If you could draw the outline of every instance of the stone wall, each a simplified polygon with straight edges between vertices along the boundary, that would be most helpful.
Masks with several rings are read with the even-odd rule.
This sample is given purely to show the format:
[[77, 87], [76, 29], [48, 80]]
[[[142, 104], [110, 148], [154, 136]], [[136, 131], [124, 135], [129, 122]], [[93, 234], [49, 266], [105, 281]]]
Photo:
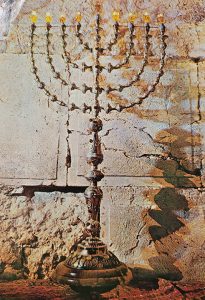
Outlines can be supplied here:
[[[171, 279], [182, 279], [186, 281], [205, 281], [204, 255], [205, 251], [204, 201], [204, 129], [205, 67], [204, 62], [205, 46], [205, 6], [203, 1], [177, 0], [164, 2], [159, 0], [145, 1], [120, 1], [115, 5], [106, 0], [101, 2], [104, 19], [104, 40], [110, 40], [112, 30], [111, 13], [113, 9], [121, 9], [124, 22], [129, 11], [136, 11], [139, 19], [145, 10], [149, 12], [154, 22], [158, 13], [164, 13], [166, 18], [168, 39], [167, 58], [165, 72], [155, 93], [145, 100], [141, 106], [130, 109], [122, 113], [101, 114], [104, 124], [103, 130], [101, 134], [104, 154], [102, 169], [106, 176], [102, 182], [104, 195], [101, 214], [102, 237], [112, 251], [123, 261], [134, 266], [137, 275], [141, 276], [140, 269], [148, 276], [155, 275]], [[85, 160], [89, 139], [87, 129], [89, 116], [76, 112], [68, 114], [67, 109], [51, 102], [38, 88], [30, 71], [29, 38], [29, 23], [28, 16], [31, 10], [36, 10], [42, 19], [47, 10], [54, 14], [54, 24], [61, 12], [65, 12], [72, 21], [76, 11], [83, 11], [83, 32], [86, 39], [91, 41], [93, 24], [89, 17], [95, 14], [95, 1], [55, 1], [37, 1], [27, 0], [22, 7], [20, 13], [14, 22], [7, 40], [0, 42], [0, 145], [1, 221], [0, 278], [6, 279], [27, 277], [34, 278], [46, 278], [59, 261], [65, 258], [69, 248], [81, 233], [87, 218], [87, 211], [83, 194], [87, 182], [83, 176], [89, 170]], [[49, 67], [45, 62], [45, 32], [41, 27], [37, 32], [35, 54], [36, 60], [43, 79], [61, 100], [79, 103], [92, 101], [91, 94], [83, 95], [79, 92], [72, 92], [68, 100], [66, 89], [53, 79]], [[146, 82], [151, 83], [157, 71], [159, 50], [157, 30], [152, 30], [153, 37], [150, 55], [150, 63], [140, 85], [120, 94], [113, 93], [108, 97], [102, 97], [101, 101], [113, 104], [127, 103], [136, 98], [137, 93], [146, 89]], [[143, 53], [143, 31], [139, 29], [136, 33], [135, 46], [137, 50], [132, 59], [132, 70], [125, 69], [112, 75], [101, 74], [101, 85], [108, 81], [113, 84], [125, 82], [133, 76], [136, 67], [140, 65]], [[54, 28], [52, 38], [53, 43], [52, 52], [53, 58], [58, 70], [66, 79], [65, 69], [61, 55], [62, 50], [59, 30]], [[89, 63], [92, 58], [88, 55], [80, 56], [81, 50], [74, 36], [69, 34], [69, 48], [75, 61]], [[72, 79], [80, 85], [84, 82], [88, 83], [92, 81], [92, 74], [87, 73], [83, 75], [73, 70]], [[122, 38], [114, 52], [116, 61], [121, 58], [126, 46]], [[104, 57], [104, 63], [110, 60], [110, 57]]]

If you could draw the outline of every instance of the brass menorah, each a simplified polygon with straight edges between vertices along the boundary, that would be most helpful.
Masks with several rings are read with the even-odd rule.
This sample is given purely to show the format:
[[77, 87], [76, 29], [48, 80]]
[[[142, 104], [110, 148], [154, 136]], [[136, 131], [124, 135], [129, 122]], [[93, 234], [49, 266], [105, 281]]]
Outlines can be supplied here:
[[[82, 15], [77, 12], [76, 19], [76, 24], [66, 24], [66, 16], [60, 17], [61, 26], [54, 25], [61, 28], [61, 32], [63, 55], [69, 80], [65, 80], [60, 73], [56, 70], [51, 53], [51, 43], [52, 17], [48, 12], [46, 16], [46, 51], [47, 60], [55, 79], [58, 80], [71, 91], [80, 90], [83, 94], [90, 93], [93, 97], [93, 105], [84, 103], [81, 107], [73, 103], [69, 105], [52, 93], [44, 81], [41, 80], [34, 55], [36, 24], [38, 17], [34, 11], [31, 16], [31, 53], [32, 71], [39, 86], [51, 100], [62, 106], [67, 106], [70, 111], [79, 110], [84, 113], [88, 112], [94, 116], [90, 119], [90, 126], [89, 131], [92, 136], [91, 142], [91, 148], [87, 157], [87, 161], [91, 168], [90, 172], [84, 177], [90, 182], [90, 186], [85, 190], [85, 196], [89, 214], [89, 220], [82, 235], [79, 240], [70, 250], [68, 258], [59, 264], [53, 274], [52, 278], [59, 282], [69, 284], [74, 290], [97, 290], [102, 291], [113, 288], [118, 284], [123, 282], [125, 283], [131, 280], [132, 276], [130, 269], [115, 256], [100, 239], [100, 205], [103, 195], [103, 191], [99, 188], [98, 183], [105, 175], [98, 169], [98, 165], [102, 163], [103, 157], [99, 132], [102, 128], [102, 121], [99, 117], [100, 112], [104, 110], [107, 114], [113, 111], [121, 112], [136, 105], [140, 105], [150, 94], [154, 92], [162, 76], [165, 63], [166, 49], [166, 40], [164, 20], [163, 15], [158, 15], [157, 20], [158, 26], [150, 26], [151, 17], [146, 13], [143, 18], [145, 25], [135, 25], [136, 16], [132, 13], [129, 14], [127, 28], [129, 32], [129, 40], [125, 56], [121, 62], [116, 64], [109, 63], [106, 65], [101, 64], [101, 57], [112, 51], [113, 47], [117, 45], [120, 34], [120, 29], [126, 26], [119, 23], [120, 19], [120, 12], [113, 12], [114, 30], [114, 36], [105, 48], [102, 47], [102, 35], [101, 18], [100, 13], [97, 13], [95, 27], [95, 46], [91, 47], [88, 43], [84, 41], [84, 37], [81, 31], [81, 25]], [[124, 90], [129, 88], [139, 82], [148, 64], [151, 37], [150, 28], [159, 29], [160, 45], [160, 65], [155, 78], [152, 84], [148, 86], [147, 91], [143, 94], [138, 96], [136, 101], [130, 102], [126, 105], [113, 105], [108, 103], [105, 107], [100, 102], [99, 97], [103, 92], [106, 96], [113, 92], [121, 93]], [[134, 46], [135, 31], [137, 27], [143, 28], [145, 37], [143, 60], [141, 66], [129, 83], [122, 85], [111, 86], [109, 83], [107, 86], [101, 86], [100, 79], [100, 74], [103, 72], [111, 73], [129, 65], [130, 59], [133, 54]], [[76, 61], [72, 61], [70, 53], [67, 48], [67, 28], [73, 28], [76, 36], [84, 50], [92, 54], [94, 61], [93, 65], [87, 65], [85, 62], [80, 65]], [[81, 72], [93, 72], [95, 78], [92, 87], [84, 84], [80, 87], [70, 80], [72, 69], [77, 69]]]

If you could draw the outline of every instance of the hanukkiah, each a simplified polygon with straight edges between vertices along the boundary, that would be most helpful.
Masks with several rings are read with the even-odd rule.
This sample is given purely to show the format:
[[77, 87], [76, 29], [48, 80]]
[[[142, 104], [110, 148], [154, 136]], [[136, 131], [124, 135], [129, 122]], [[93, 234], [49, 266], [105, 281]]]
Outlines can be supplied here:
[[[66, 106], [71, 113], [74, 110], [79, 110], [84, 113], [88, 112], [94, 116], [90, 120], [90, 124], [89, 131], [92, 136], [90, 143], [90, 150], [87, 156], [87, 163], [91, 166], [91, 170], [85, 177], [90, 182], [90, 186], [85, 190], [85, 197], [88, 208], [89, 216], [89, 220], [85, 227], [84, 231], [78, 242], [70, 250], [68, 258], [59, 264], [53, 274], [52, 278], [59, 282], [68, 284], [74, 289], [78, 291], [83, 290], [96, 290], [103, 291], [112, 288], [121, 283], [126, 283], [132, 279], [132, 275], [131, 270], [114, 255], [100, 239], [100, 206], [103, 195], [103, 193], [98, 184], [105, 175], [98, 169], [98, 165], [102, 163], [103, 157], [99, 133], [103, 126], [102, 121], [99, 117], [101, 110], [108, 114], [113, 111], [121, 112], [136, 105], [140, 105], [156, 88], [163, 73], [165, 63], [166, 49], [166, 40], [164, 20], [163, 15], [158, 15], [157, 20], [157, 26], [150, 26], [151, 18], [146, 12], [143, 17], [144, 25], [135, 25], [136, 15], [132, 13], [128, 14], [128, 26], [119, 23], [120, 19], [120, 12], [114, 11], [112, 16], [114, 23], [114, 36], [106, 47], [102, 47], [102, 36], [101, 17], [99, 11], [96, 16], [95, 29], [95, 46], [91, 47], [88, 43], [84, 41], [84, 37], [81, 31], [81, 24], [82, 16], [80, 12], [76, 15], [76, 24], [66, 24], [66, 17], [63, 15], [59, 18], [61, 25], [55, 25], [61, 29], [63, 57], [65, 61], [68, 78], [67, 82], [62, 76], [61, 73], [56, 70], [51, 53], [51, 43], [52, 17], [48, 12], [46, 15], [46, 52], [47, 60], [55, 79], [60, 80], [61, 84], [66, 87], [71, 91], [79, 90], [83, 93], [90, 93], [93, 97], [93, 105], [85, 104], [79, 106], [74, 103], [69, 104], [58, 98], [58, 96], [52, 93], [44, 81], [41, 80], [34, 55], [36, 25], [38, 18], [36, 13], [32, 11], [31, 20], [31, 55], [32, 71], [39, 86], [51, 100], [62, 106]], [[106, 96], [113, 92], [120, 93], [139, 82], [143, 73], [148, 63], [151, 36], [150, 32], [150, 28], [159, 29], [160, 47], [160, 65], [152, 84], [148, 87], [145, 93], [137, 97], [136, 101], [130, 102], [126, 105], [114, 105], [108, 104], [104, 107], [98, 98], [103, 92]], [[141, 66], [129, 83], [122, 85], [111, 86], [110, 84], [106, 86], [101, 86], [100, 77], [102, 72], [112, 73], [114, 71], [129, 66], [131, 56], [133, 56], [135, 32], [137, 27], [141, 27], [144, 31], [145, 40], [144, 47], [144, 54]], [[85, 63], [79, 65], [77, 61], [72, 61], [70, 53], [67, 48], [67, 28], [73, 29], [76, 36], [84, 51], [92, 54], [94, 62], [92, 66]], [[120, 63], [103, 65], [100, 58], [108, 53], [111, 55], [112, 48], [117, 45], [120, 35], [120, 31], [121, 27], [127, 28], [129, 35], [129, 40], [126, 55]], [[80, 87], [70, 80], [71, 74], [73, 68], [79, 70], [79, 72], [93, 72], [94, 76], [94, 81], [92, 87], [84, 84]]]

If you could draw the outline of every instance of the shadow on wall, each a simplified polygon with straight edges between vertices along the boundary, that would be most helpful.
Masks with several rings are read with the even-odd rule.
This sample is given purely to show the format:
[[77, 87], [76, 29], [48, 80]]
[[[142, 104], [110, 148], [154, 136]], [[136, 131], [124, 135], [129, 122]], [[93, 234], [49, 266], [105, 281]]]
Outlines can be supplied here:
[[[184, 188], [195, 188], [201, 185], [201, 157], [199, 157], [197, 167], [195, 162], [196, 158], [195, 152], [199, 153], [198, 149], [201, 145], [201, 137], [199, 133], [194, 133], [193, 126], [194, 121], [193, 118], [194, 113], [192, 110], [195, 103], [190, 103], [190, 89], [196, 90], [196, 86], [192, 87], [189, 81], [187, 82], [183, 73], [176, 74], [173, 82], [163, 90], [163, 86], [154, 94], [163, 99], [170, 104], [166, 105], [166, 110], [154, 110], [150, 109], [148, 110], [136, 107], [128, 111], [140, 118], [144, 118], [156, 122], [160, 122], [167, 124], [167, 128], [158, 131], [153, 140], [154, 144], [161, 145], [162, 154], [147, 154], [141, 155], [147, 158], [147, 161], [150, 165], [155, 157], [154, 167], [151, 174], [155, 181], [160, 183], [163, 187], [156, 193], [156, 189], [151, 189], [146, 191], [155, 207], [149, 210], [146, 221], [148, 232], [151, 237], [150, 244], [154, 242], [154, 248], [158, 254], [148, 258], [148, 262], [153, 270], [148, 270], [141, 268], [134, 269], [134, 274], [137, 280], [142, 279], [151, 279], [159, 277], [171, 280], [180, 280], [184, 277], [180, 269], [181, 261], [187, 260], [182, 256], [189, 245], [183, 237], [190, 233], [187, 224], [189, 221], [189, 208], [192, 203], [186, 199], [186, 193], [182, 193]], [[126, 99], [114, 96], [111, 100], [118, 104]], [[197, 102], [197, 95], [193, 100]], [[159, 169], [161, 176], [159, 176]]]
[[[184, 241], [183, 236], [189, 233], [186, 223], [189, 217], [189, 203], [184, 195], [180, 193], [179, 188], [187, 187], [192, 188], [196, 187], [196, 186], [188, 175], [200, 176], [200, 170], [196, 168], [188, 170], [178, 158], [174, 156], [172, 151], [169, 148], [170, 152], [166, 153], [166, 158], [159, 158], [156, 164], [156, 168], [160, 169], [163, 174], [163, 178], [168, 185], [159, 190], [153, 198], [153, 202], [157, 205], [157, 209], [150, 209], [148, 212], [147, 224], [153, 224], [148, 227], [148, 231], [155, 246], [158, 255], [148, 258], [149, 264], [153, 270], [149, 270], [141, 268], [134, 268], [134, 277], [138, 280], [150, 279], [152, 281], [157, 278], [164, 278], [170, 280], [181, 280], [183, 275], [179, 268], [175, 264], [183, 255], [184, 250], [188, 247], [188, 244]], [[182, 137], [188, 135], [188, 132], [174, 129], [175, 134], [180, 132], [178, 139], [182, 147]]]
[[[183, 239], [183, 234], [187, 234], [188, 230], [186, 226], [186, 221], [189, 217], [189, 204], [185, 196], [180, 193], [177, 188], [184, 188], [186, 187], [193, 188], [197, 186], [195, 185], [189, 176], [200, 176], [200, 169], [194, 168], [194, 164], [190, 165], [185, 155], [184, 148], [193, 147], [192, 140], [190, 137], [191, 133], [189, 132], [175, 127], [167, 130], [167, 135], [171, 134], [175, 137], [175, 141], [168, 147], [168, 160], [160, 159], [156, 162], [156, 167], [162, 171], [165, 182], [174, 187], [164, 187], [154, 196], [154, 201], [158, 208], [149, 211], [149, 215], [157, 224], [149, 227], [149, 232], [155, 245], [158, 255], [149, 259], [149, 264], [161, 277], [172, 280], [180, 280], [183, 276], [179, 268], [174, 265], [175, 261], [181, 258], [184, 249], [188, 246]], [[200, 141], [200, 136], [197, 134], [197, 141]], [[199, 142], [195, 146], [200, 146]], [[184, 165], [188, 162], [188, 166]]]
[[[149, 213], [150, 217], [160, 225], [154, 225], [149, 227], [149, 232], [155, 244], [155, 247], [159, 255], [160, 256], [154, 257], [149, 259], [150, 266], [158, 273], [163, 277], [172, 280], [178, 280], [182, 279], [182, 274], [178, 268], [174, 265], [175, 259], [173, 255], [178, 245], [182, 246], [184, 242], [182, 238], [175, 233], [180, 229], [186, 225], [174, 214], [174, 210], [183, 210], [183, 214], [188, 214], [188, 203], [185, 197], [180, 195], [176, 192], [174, 188], [163, 188], [155, 197], [154, 201], [158, 206], [161, 210], [151, 210]], [[168, 270], [168, 273], [164, 272], [164, 268]], [[170, 236], [167, 242], [166, 238]]]

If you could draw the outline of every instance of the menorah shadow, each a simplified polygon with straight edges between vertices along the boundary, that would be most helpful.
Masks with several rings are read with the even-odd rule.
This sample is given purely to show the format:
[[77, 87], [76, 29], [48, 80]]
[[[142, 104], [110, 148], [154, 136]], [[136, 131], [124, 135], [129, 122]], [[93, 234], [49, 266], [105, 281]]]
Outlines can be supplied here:
[[[135, 278], [149, 278], [152, 280], [159, 278], [163, 278], [171, 280], [179, 280], [183, 278], [183, 274], [177, 263], [183, 256], [184, 252], [188, 246], [187, 241], [183, 240], [183, 235], [189, 234], [187, 223], [189, 219], [189, 210], [192, 203], [186, 197], [182, 190], [188, 188], [197, 188], [201, 186], [201, 163], [195, 166], [194, 157], [194, 153], [193, 148], [198, 149], [201, 145], [201, 136], [198, 132], [194, 134], [193, 132], [184, 129], [179, 125], [183, 125], [190, 120], [186, 117], [181, 119], [179, 109], [174, 111], [176, 117], [179, 117], [178, 121], [178, 125], [171, 126], [158, 132], [153, 139], [153, 143], [160, 144], [165, 151], [161, 154], [144, 154], [144, 158], [157, 157], [154, 164], [153, 175], [154, 180], [164, 186], [159, 191], [156, 187], [157, 193], [151, 188], [148, 194], [154, 192], [154, 196], [151, 196], [151, 202], [158, 206], [148, 210], [148, 217], [146, 218], [147, 230], [151, 238], [151, 243], [153, 243], [158, 255], [147, 259], [152, 270], [148, 270], [141, 268], [134, 268]], [[161, 178], [155, 177], [156, 169], [160, 170], [164, 183], [162, 184]], [[190, 149], [190, 153], [186, 155], [187, 149]], [[154, 119], [156, 116], [153, 111]], [[180, 102], [176, 105], [180, 106]], [[131, 112], [136, 114], [136, 111]], [[184, 98], [188, 96], [186, 94]]]
[[[143, 280], [151, 280], [157, 287], [157, 282], [158, 278], [162, 278], [175, 281], [183, 279], [183, 274], [180, 269], [175, 264], [178, 259], [183, 256], [184, 250], [188, 247], [187, 242], [183, 239], [183, 235], [189, 234], [189, 230], [186, 224], [189, 217], [189, 206], [191, 205], [190, 200], [187, 200], [185, 195], [181, 193], [178, 189], [187, 188], [194, 188], [198, 186], [189, 177], [189, 175], [199, 177], [200, 175], [200, 170], [196, 168], [189, 170], [183, 166], [183, 162], [175, 157], [170, 160], [166, 158], [159, 158], [155, 165], [159, 169], [163, 172], [163, 178], [165, 182], [165, 187], [162, 187], [155, 195], [152, 201], [157, 205], [157, 209], [148, 209], [148, 216], [146, 219], [147, 229], [158, 255], [149, 258], [148, 261], [152, 270], [138, 267], [133, 269], [134, 278], [133, 283], [138, 286], [141, 284], [143, 285]], [[185, 135], [189, 134], [186, 130], [180, 130]], [[180, 176], [175, 176], [178, 169], [180, 172]], [[149, 226], [150, 223], [154, 225]], [[152, 223], [157, 223], [156, 225]]]
[[[156, 164], [156, 167], [162, 171], [165, 182], [172, 186], [164, 187], [155, 195], [154, 200], [159, 209], [153, 209], [149, 211], [149, 216], [159, 225], [153, 225], [149, 227], [149, 232], [155, 245], [155, 247], [159, 255], [149, 259], [150, 266], [161, 276], [167, 279], [174, 280], [179, 280], [183, 278], [183, 275], [178, 267], [177, 268], [174, 264], [177, 259], [175, 252], [179, 251], [183, 251], [183, 247], [187, 247], [185, 242], [181, 234], [177, 234], [181, 228], [184, 235], [189, 231], [185, 224], [189, 216], [189, 206], [190, 204], [184, 195], [180, 193], [177, 189], [186, 187], [193, 188], [197, 186], [189, 176], [193, 176], [200, 177], [201, 174], [200, 169], [193, 166], [189, 169], [183, 165], [186, 158], [183, 151], [183, 162], [181, 159], [181, 149], [189, 146], [193, 146], [190, 141], [187, 142], [190, 132], [177, 128], [173, 128], [166, 131], [171, 132], [175, 137], [175, 141], [173, 146], [168, 155], [171, 160], [159, 159]], [[198, 134], [197, 141], [202, 140]], [[180, 148], [175, 146], [180, 144]], [[199, 142], [195, 147], [200, 145]], [[180, 175], [176, 175], [178, 171]], [[180, 250], [176, 250], [179, 248], [180, 246]]]

